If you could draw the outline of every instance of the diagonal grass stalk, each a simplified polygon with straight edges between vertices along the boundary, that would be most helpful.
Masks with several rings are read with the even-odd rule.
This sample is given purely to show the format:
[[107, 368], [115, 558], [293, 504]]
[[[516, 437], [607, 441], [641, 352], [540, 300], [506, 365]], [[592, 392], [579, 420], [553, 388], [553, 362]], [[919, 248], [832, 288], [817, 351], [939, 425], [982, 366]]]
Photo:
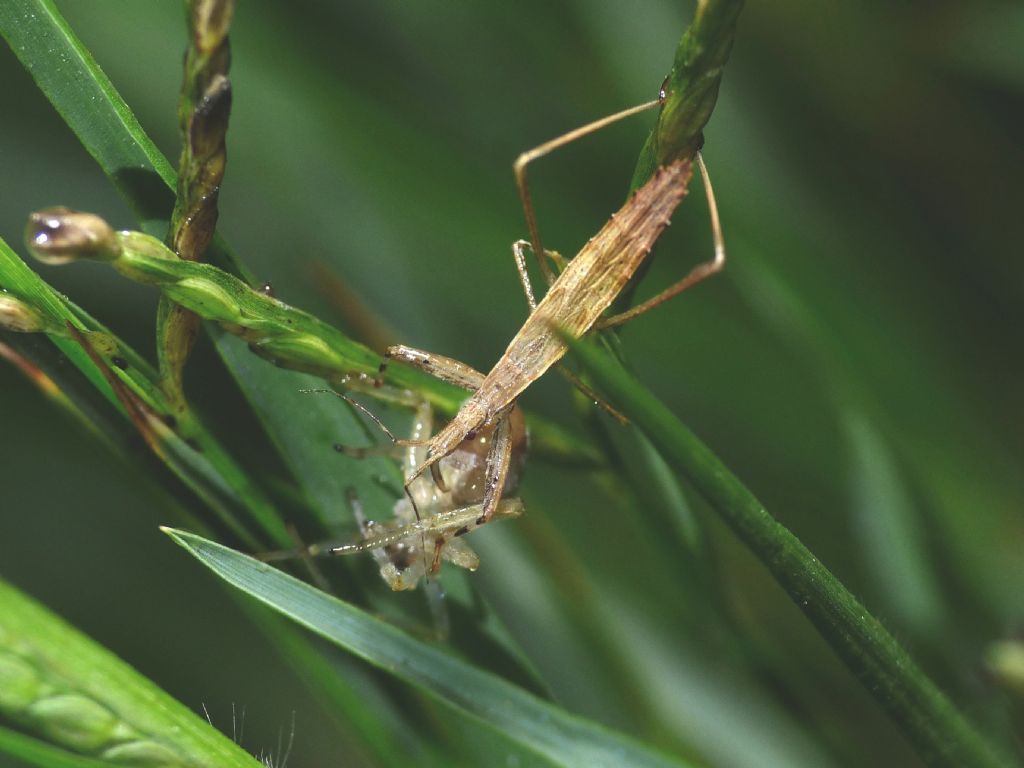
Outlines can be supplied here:
[[828, 643], [903, 730], [929, 764], [940, 766], [1007, 766], [1008, 758], [987, 741], [925, 674], [895, 638], [793, 534], [772, 517], [750, 490], [681, 422], [641, 384], [592, 344], [568, 339], [579, 361], [613, 402], [646, 435], [671, 465], [679, 469], [711, 504], [722, 519], [764, 564], [796, 605], [804, 612]]
[[477, 669], [441, 651], [425, 645], [355, 607], [335, 599], [256, 560], [188, 532], [164, 529], [179, 545], [230, 584], [319, 635], [482, 722], [504, 731], [508, 736], [561, 766], [616, 766], [620, 765], [662, 767], [686, 765], [646, 748], [624, 736], [572, 715], [490, 674]]

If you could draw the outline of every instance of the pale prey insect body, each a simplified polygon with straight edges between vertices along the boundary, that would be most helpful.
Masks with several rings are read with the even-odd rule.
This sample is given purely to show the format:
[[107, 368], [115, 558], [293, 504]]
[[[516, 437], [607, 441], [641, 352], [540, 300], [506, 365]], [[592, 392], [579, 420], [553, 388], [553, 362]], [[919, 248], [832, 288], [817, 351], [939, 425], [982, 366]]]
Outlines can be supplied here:
[[[435, 483], [425, 482], [413, 485], [394, 505], [392, 520], [385, 522], [367, 520], [357, 499], [352, 502], [363, 537], [361, 541], [326, 550], [330, 555], [370, 549], [384, 579], [393, 590], [414, 589], [420, 578], [435, 575], [444, 559], [474, 572], [480, 565], [479, 558], [462, 537], [481, 525], [487, 461], [494, 430], [486, 429], [463, 441], [439, 463], [444, 489]], [[527, 434], [521, 413], [517, 409], [510, 414], [511, 431], [511, 461], [504, 488], [504, 493], [511, 493], [517, 487], [526, 457]], [[432, 414], [429, 405], [425, 403], [417, 408], [412, 439], [431, 434]], [[403, 468], [406, 473], [414, 471], [426, 458], [427, 446], [411, 445], [404, 448]], [[516, 498], [501, 500], [491, 519], [518, 517], [523, 511], [522, 502]]]
[[[386, 583], [395, 591], [415, 589], [421, 578], [435, 576], [445, 560], [469, 570], [477, 570], [481, 561], [462, 537], [482, 525], [484, 490], [486, 486], [487, 458], [495, 429], [486, 429], [463, 441], [438, 464], [444, 488], [435, 483], [425, 482], [406, 486], [406, 492], [394, 503], [392, 519], [381, 522], [368, 519], [358, 497], [350, 493], [349, 501], [360, 528], [360, 537], [349, 541], [314, 544], [301, 549], [267, 553], [261, 556], [265, 562], [305, 556], [337, 556], [368, 552], [372, 554]], [[513, 409], [508, 420], [509, 428], [510, 461], [503, 492], [512, 493], [517, 486], [525, 461], [528, 445], [525, 423], [520, 412]], [[420, 436], [430, 434], [433, 423], [432, 408], [428, 402], [405, 393], [389, 398], [416, 404], [411, 439], [418, 443]], [[403, 448], [402, 470], [407, 474], [426, 459], [426, 445], [414, 444]], [[523, 505], [519, 499], [510, 498], [500, 501], [491, 519], [513, 518], [522, 515]], [[353, 455], [365, 455], [377, 450], [336, 446], [338, 450]], [[339, 395], [367, 414], [364, 407], [344, 395]]]

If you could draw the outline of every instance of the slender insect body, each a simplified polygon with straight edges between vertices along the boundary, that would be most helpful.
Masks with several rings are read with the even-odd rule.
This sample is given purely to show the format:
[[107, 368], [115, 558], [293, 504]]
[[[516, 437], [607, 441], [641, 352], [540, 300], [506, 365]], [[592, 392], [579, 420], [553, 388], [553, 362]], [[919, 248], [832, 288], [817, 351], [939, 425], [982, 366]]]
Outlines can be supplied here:
[[[497, 422], [525, 389], [565, 355], [568, 346], [554, 328], [578, 338], [591, 329], [636, 271], [669, 221], [672, 213], [685, 196], [692, 171], [690, 161], [677, 161], [659, 170], [605, 225], [567, 265], [508, 346], [505, 352], [452, 420], [431, 439], [425, 459], [407, 476], [414, 479], [453, 451], [470, 434]], [[401, 359], [414, 364], [429, 356], [417, 351], [417, 355], [406, 355]]]
[[[657, 100], [593, 122], [522, 154], [513, 165], [531, 239], [513, 244], [513, 254], [531, 314], [497, 363], [486, 376], [447, 358], [400, 345], [388, 349], [381, 373], [390, 359], [397, 359], [473, 392], [451, 421], [432, 438], [414, 442], [427, 448], [424, 456], [406, 476], [407, 492], [428, 469], [440, 489], [446, 488], [439, 464], [465, 440], [485, 429], [493, 429], [493, 442], [487, 459], [480, 525], [497, 512], [511, 463], [509, 415], [518, 396], [564, 356], [568, 348], [563, 336], [579, 338], [591, 330], [620, 324], [647, 311], [721, 270], [725, 262], [725, 252], [716, 205], [707, 172], [699, 152], [694, 156], [704, 182], [715, 245], [714, 258], [691, 269], [687, 275], [652, 298], [623, 313], [602, 317], [645, 259], [685, 195], [693, 172], [690, 158], [674, 160], [659, 168], [570, 262], [543, 248], [526, 179], [526, 167], [534, 160], [582, 136], [611, 123], [664, 102], [664, 89]], [[526, 266], [524, 246], [531, 248], [550, 287], [538, 305]], [[563, 373], [590, 398], [599, 399], [585, 383], [563, 368]], [[604, 406], [613, 416], [625, 420], [609, 406]], [[551, 265], [562, 267], [557, 276]]]

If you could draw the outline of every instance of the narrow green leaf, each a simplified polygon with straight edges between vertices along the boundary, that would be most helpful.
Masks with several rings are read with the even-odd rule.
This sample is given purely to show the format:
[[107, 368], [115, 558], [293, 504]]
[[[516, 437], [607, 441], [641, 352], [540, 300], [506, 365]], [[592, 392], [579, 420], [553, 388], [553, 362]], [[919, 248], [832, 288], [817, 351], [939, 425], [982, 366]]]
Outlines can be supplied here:
[[877, 594], [889, 611], [925, 642], [953, 629], [922, 529], [925, 524], [921, 511], [914, 507], [907, 481], [888, 436], [895, 429], [875, 402], [872, 395], [837, 352], [827, 330], [800, 297], [771, 268], [750, 259], [733, 273], [733, 279], [765, 322], [778, 329], [779, 335], [807, 360], [831, 396], [849, 451], [849, 491], [855, 526], [860, 534], [861, 547]]
[[259, 766], [258, 761], [129, 666], [10, 585], [0, 579], [0, 713], [25, 728], [66, 749], [122, 765], [182, 767], [189, 766]]
[[74, 34], [50, 0], [9, 0], [0, 4], [0, 33], [65, 121], [114, 184], [146, 231], [157, 236], [164, 234], [174, 201], [171, 191], [175, 182], [175, 175], [169, 163], [145, 134], [135, 117], [91, 55]]
[[[4, 241], [0, 239], [0, 287], [33, 306], [43, 317], [50, 339], [108, 401], [124, 414], [123, 406], [102, 373], [85, 351], [66, 331], [67, 322], [90, 335], [97, 345], [108, 347], [106, 359], [123, 358], [125, 367], [111, 365], [115, 376], [157, 414], [168, 415], [170, 410], [152, 367], [139, 355], [86, 313], [55, 291], [21, 261]], [[227, 525], [251, 546], [258, 546], [246, 520], [255, 521], [276, 545], [287, 545], [290, 540], [278, 515], [259, 489], [192, 413], [180, 414], [175, 428], [162, 430], [159, 457], [183, 482], [205, 500]], [[190, 441], [202, 448], [197, 451]]]
[[227, 582], [334, 643], [480, 721], [513, 740], [555, 762], [567, 766], [676, 766], [684, 764], [653, 752], [619, 734], [572, 715], [487, 672], [480, 671], [434, 647], [412, 639], [394, 627], [247, 556], [187, 532], [164, 529], [178, 543]]
[[874, 695], [930, 764], [945, 766], [1005, 766], [1008, 759], [987, 741], [918, 667], [908, 653], [884, 627], [792, 533], [770, 516], [761, 503], [694, 434], [624, 369], [592, 344], [566, 337], [578, 359], [612, 401], [650, 440], [668, 461], [684, 473], [697, 490], [703, 494], [725, 522], [769, 570], [782, 587], [864, 685]]
[[111, 768], [109, 762], [73, 754], [27, 735], [0, 726], [0, 751], [39, 768]]
[[902, 625], [911, 628], [917, 637], [930, 638], [942, 630], [944, 609], [935, 574], [930, 566], [923, 527], [924, 521], [903, 481], [897, 462], [884, 438], [867, 415], [850, 407], [844, 415], [843, 426], [850, 452], [850, 493], [854, 518], [868, 572], [874, 581], [875, 592]]

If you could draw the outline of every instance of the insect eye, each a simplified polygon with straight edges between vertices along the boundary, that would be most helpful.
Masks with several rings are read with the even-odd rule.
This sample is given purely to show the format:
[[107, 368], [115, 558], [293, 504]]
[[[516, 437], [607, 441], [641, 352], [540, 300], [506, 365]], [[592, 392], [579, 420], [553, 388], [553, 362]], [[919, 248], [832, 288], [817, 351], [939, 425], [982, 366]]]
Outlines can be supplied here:
[[669, 83], [670, 75], [665, 77], [659, 89], [659, 94], [658, 98], [663, 104], [666, 99], [667, 95], [667, 88]]
[[477, 430], [471, 430], [466, 433], [464, 440], [474, 440], [477, 436], [478, 433]]

